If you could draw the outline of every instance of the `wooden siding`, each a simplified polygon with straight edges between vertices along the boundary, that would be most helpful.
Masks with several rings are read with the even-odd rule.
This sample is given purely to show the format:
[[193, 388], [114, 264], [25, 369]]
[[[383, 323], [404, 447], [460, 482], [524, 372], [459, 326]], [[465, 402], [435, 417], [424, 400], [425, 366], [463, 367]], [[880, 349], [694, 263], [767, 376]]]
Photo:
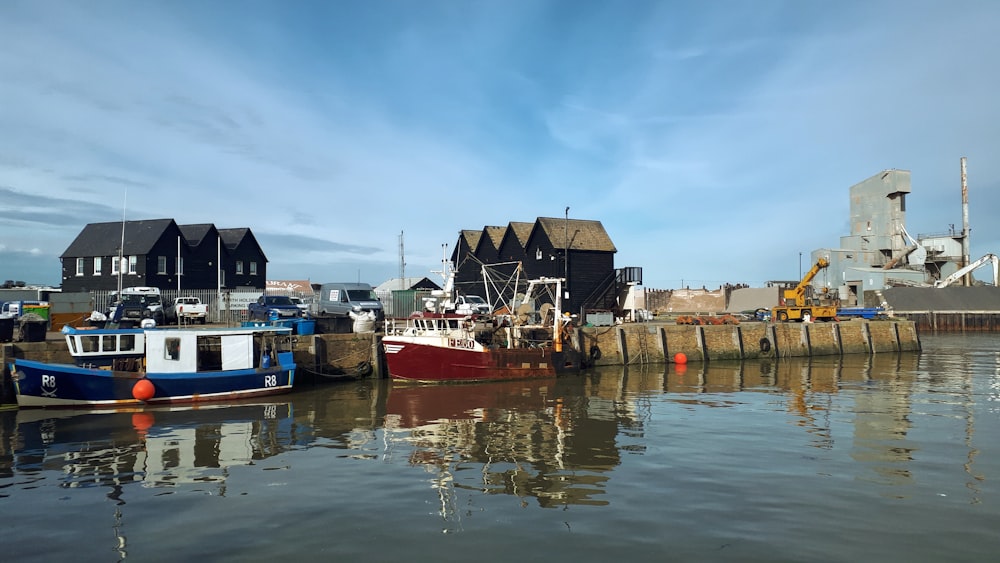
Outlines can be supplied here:
[[[481, 265], [521, 261], [524, 270], [523, 278], [528, 279], [543, 277], [566, 277], [570, 298], [564, 305], [565, 310], [579, 314], [584, 301], [601, 286], [614, 280], [614, 247], [599, 221], [591, 221], [538, 218], [535, 223], [510, 222], [501, 236], [501, 227], [486, 227], [481, 231], [462, 231], [452, 257], [466, 256], [460, 251], [468, 242], [472, 233], [478, 233], [475, 258], [468, 257], [456, 263], [456, 288], [467, 293], [480, 293], [483, 287]], [[566, 263], [566, 246], [570, 246]]]
[[[183, 236], [181, 228], [171, 221], [141, 255], [137, 253], [136, 274], [124, 273], [121, 277], [122, 286], [153, 286], [164, 290], [178, 289], [177, 276], [178, 236], [181, 242], [180, 253], [184, 266], [180, 285], [181, 289], [216, 289], [218, 282], [217, 266], [219, 249], [218, 233], [214, 228], [196, 245], [190, 245]], [[263, 290], [266, 278], [266, 258], [248, 228], [247, 233], [233, 249], [224, 245], [220, 248], [226, 289]], [[93, 275], [94, 256], [84, 256], [84, 275], [76, 276], [76, 263], [78, 256], [70, 256], [65, 252], [62, 258], [62, 289], [67, 292], [108, 291], [117, 289], [119, 276], [112, 273], [112, 265], [117, 256], [102, 255], [102, 275]], [[237, 260], [244, 260], [244, 274], [239, 276], [235, 274]], [[166, 273], [158, 273], [159, 257], [166, 257]], [[250, 275], [249, 265], [251, 261], [257, 262], [257, 275]], [[126, 249], [130, 244], [126, 238]]]

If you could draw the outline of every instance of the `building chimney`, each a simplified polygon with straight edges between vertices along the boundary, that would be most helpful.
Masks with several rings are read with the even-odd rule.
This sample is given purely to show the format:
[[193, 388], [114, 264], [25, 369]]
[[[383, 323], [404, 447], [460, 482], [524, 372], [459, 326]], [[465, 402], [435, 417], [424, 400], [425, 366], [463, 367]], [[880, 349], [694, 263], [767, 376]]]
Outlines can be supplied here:
[[[960, 158], [961, 174], [962, 210], [963, 225], [962, 238], [962, 245], [963, 259], [962, 268], [971, 264], [970, 253], [970, 245], [969, 234], [970, 236], [968, 201], [967, 174], [966, 164], [967, 160], [964, 156]], [[963, 285], [967, 287], [971, 285], [971, 273], [967, 273], [963, 278]]]

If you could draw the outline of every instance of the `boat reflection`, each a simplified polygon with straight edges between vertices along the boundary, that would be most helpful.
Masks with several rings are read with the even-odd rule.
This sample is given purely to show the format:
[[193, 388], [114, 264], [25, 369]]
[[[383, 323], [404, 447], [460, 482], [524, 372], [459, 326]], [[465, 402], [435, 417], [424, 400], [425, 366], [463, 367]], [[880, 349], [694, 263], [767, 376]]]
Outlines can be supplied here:
[[109, 497], [124, 505], [121, 485], [137, 483], [145, 487], [169, 488], [192, 483], [213, 488], [213, 494], [224, 495], [227, 470], [234, 465], [248, 465], [286, 450], [289, 441], [287, 436], [292, 410], [289, 402], [232, 402], [213, 405], [173, 407], [133, 408], [106, 410], [21, 409], [15, 414], [15, 444], [12, 464], [15, 472], [28, 477], [50, 471], [61, 475], [59, 486], [66, 488], [98, 486], [113, 487]]
[[457, 521], [455, 493], [463, 489], [486, 495], [504, 494], [519, 497], [523, 506], [532, 500], [542, 507], [607, 504], [601, 497], [610, 470], [621, 462], [615, 440], [618, 431], [617, 418], [603, 407], [595, 409], [592, 403], [592, 377], [574, 376], [549, 379], [446, 385], [410, 385], [394, 382], [388, 393], [384, 429], [389, 443], [388, 456], [404, 449], [408, 463], [425, 467], [431, 474], [430, 485], [439, 494], [440, 515], [448, 521]]

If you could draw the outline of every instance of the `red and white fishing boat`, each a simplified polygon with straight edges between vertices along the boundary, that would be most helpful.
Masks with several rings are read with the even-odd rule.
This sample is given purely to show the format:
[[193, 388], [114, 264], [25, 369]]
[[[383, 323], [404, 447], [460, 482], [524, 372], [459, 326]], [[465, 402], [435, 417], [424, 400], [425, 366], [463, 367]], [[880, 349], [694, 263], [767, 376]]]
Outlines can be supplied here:
[[[388, 372], [393, 379], [423, 382], [463, 382], [542, 378], [580, 371], [582, 358], [574, 341], [571, 319], [562, 315], [561, 304], [563, 278], [544, 278], [528, 281], [528, 288], [520, 302], [503, 309], [513, 314], [493, 315], [467, 314], [454, 310], [453, 281], [450, 276], [445, 288], [425, 303], [425, 310], [404, 319], [387, 319], [383, 341]], [[534, 303], [542, 303], [535, 311]]]

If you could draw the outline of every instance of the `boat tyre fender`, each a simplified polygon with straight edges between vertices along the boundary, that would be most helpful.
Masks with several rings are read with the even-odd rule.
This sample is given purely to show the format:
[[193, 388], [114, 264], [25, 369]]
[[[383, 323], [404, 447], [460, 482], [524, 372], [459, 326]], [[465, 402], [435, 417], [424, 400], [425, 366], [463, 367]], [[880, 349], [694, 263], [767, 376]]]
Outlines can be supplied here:
[[590, 358], [592, 362], [596, 361], [601, 359], [602, 353], [600, 349], [597, 345], [592, 345], [589, 351]]
[[371, 363], [366, 360], [363, 360], [356, 365], [355, 372], [358, 377], [366, 377], [372, 374], [372, 367]]
[[770, 351], [771, 347], [770, 341], [766, 337], [760, 339], [759, 346], [761, 352], [766, 354]]

